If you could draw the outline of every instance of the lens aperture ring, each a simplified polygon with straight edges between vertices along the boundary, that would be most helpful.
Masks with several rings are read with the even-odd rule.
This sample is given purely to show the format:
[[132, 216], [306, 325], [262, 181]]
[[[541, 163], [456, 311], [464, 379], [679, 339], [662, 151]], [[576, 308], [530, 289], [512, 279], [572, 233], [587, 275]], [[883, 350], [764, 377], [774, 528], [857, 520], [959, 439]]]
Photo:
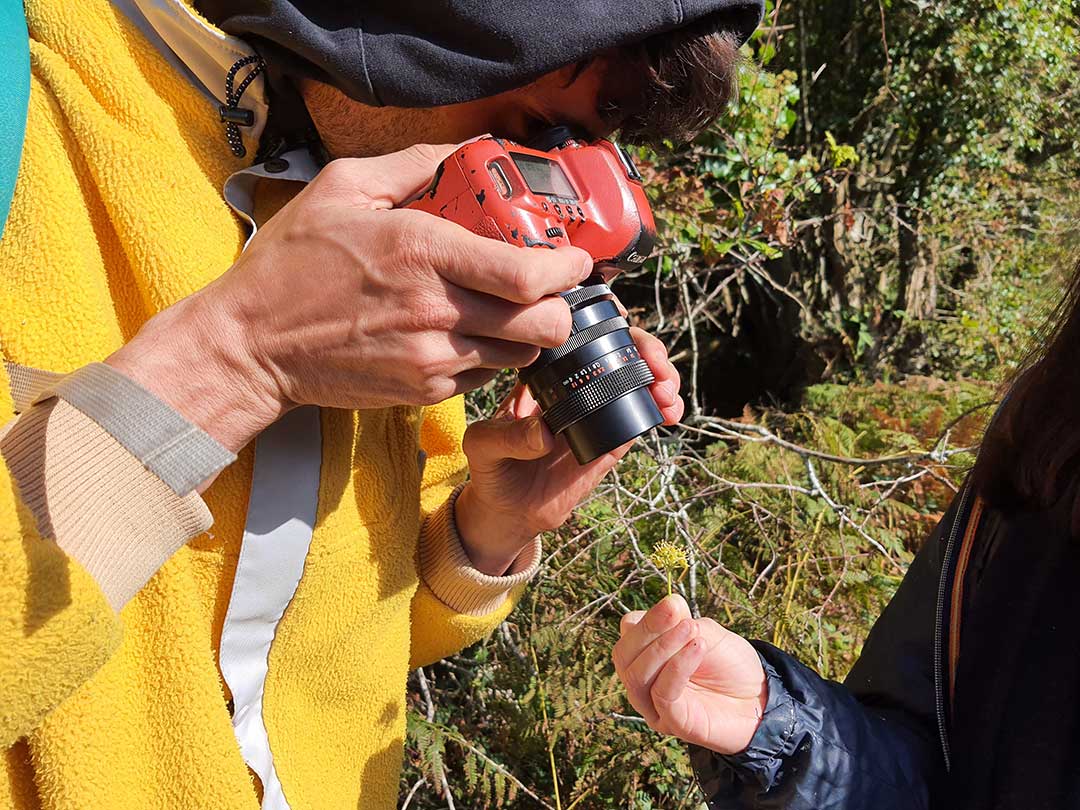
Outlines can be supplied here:
[[621, 329], [629, 329], [629, 324], [622, 316], [616, 316], [594, 324], [571, 335], [565, 343], [558, 347], [540, 351], [536, 364], [547, 365], [582, 347], [587, 343]]
[[645, 360], [637, 360], [603, 375], [591, 381], [554, 405], [544, 415], [549, 427], [553, 433], [557, 434], [594, 411], [606, 405], [631, 391], [654, 382], [654, 376]]
[[567, 302], [568, 306], [572, 309], [585, 302], [603, 296], [612, 295], [611, 291], [607, 284], [603, 283], [576, 288], [560, 295]]

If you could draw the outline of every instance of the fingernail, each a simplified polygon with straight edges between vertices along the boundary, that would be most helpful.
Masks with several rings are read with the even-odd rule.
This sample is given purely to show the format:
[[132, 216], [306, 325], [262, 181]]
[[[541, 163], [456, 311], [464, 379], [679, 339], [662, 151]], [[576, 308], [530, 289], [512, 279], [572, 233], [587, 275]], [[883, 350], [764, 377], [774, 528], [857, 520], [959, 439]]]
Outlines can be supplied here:
[[530, 448], [537, 451], [543, 450], [545, 446], [544, 427], [540, 417], [534, 417], [527, 429], [527, 443]]
[[665, 597], [665, 601], [675, 601], [680, 603], [685, 604], [685, 600], [680, 593], [673, 593]]

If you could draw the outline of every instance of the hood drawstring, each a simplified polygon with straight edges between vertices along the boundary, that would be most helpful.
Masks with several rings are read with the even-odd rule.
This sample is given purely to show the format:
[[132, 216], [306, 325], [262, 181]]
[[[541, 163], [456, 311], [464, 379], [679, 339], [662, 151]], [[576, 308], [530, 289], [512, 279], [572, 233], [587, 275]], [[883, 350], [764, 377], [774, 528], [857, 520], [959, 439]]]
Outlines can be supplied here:
[[[236, 157], [244, 157], [246, 153], [239, 127], [251, 127], [254, 122], [254, 111], [239, 107], [241, 98], [255, 78], [263, 72], [266, 63], [257, 54], [238, 59], [231, 67], [226, 77], [225, 85], [226, 95], [226, 104], [219, 107], [220, 121], [225, 124], [227, 140], [231, 150]], [[234, 82], [239, 71], [249, 65], [254, 65], [235, 89]]]

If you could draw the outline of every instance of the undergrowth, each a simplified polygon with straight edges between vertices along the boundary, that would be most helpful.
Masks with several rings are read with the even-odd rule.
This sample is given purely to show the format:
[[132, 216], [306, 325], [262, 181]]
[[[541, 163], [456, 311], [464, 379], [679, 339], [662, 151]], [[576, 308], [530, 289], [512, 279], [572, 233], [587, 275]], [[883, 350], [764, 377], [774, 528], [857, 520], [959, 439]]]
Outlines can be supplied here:
[[871, 623], [895, 589], [912, 554], [947, 505], [974, 457], [970, 450], [994, 404], [995, 388], [986, 382], [948, 382], [917, 378], [898, 383], [863, 386], [819, 385], [807, 389], [801, 410], [747, 412], [740, 421], [702, 420], [694, 430], [656, 440], [632, 455], [566, 527], [547, 540], [544, 568], [516, 611], [490, 641], [424, 671], [413, 695], [408, 746], [410, 807], [445, 807], [447, 786], [460, 807], [699, 808], [700, 801], [683, 746], [651, 732], [626, 702], [609, 659], [622, 613], [648, 607], [667, 594], [667, 574], [654, 568], [647, 556], [660, 543], [673, 542], [688, 550], [690, 569], [675, 585], [699, 614], [713, 616], [735, 631], [785, 647], [829, 677], [842, 678], [853, 661]]

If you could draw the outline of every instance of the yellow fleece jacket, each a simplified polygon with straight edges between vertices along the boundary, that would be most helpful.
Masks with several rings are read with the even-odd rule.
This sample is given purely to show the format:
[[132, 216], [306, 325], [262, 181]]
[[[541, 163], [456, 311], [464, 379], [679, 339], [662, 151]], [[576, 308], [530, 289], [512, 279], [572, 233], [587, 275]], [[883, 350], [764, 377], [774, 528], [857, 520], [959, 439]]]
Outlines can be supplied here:
[[[26, 0], [31, 42], [32, 88], [20, 176], [0, 252], [0, 337], [5, 361], [63, 373], [109, 356], [150, 316], [210, 282], [229, 267], [242, 249], [244, 230], [220, 197], [223, 181], [243, 164], [226, 149], [221, 125], [205, 99], [105, 0]], [[0, 786], [0, 808], [258, 808], [258, 789], [239, 752], [216, 656], [243, 530], [254, 455], [248, 447], [204, 495], [215, 525], [180, 548], [118, 614], [111, 609], [96, 579], [47, 536], [8, 467], [0, 468], [0, 747], [5, 753]], [[453, 544], [444, 536], [448, 496], [466, 473], [460, 442], [465, 425], [462, 403], [458, 399], [430, 409], [399, 407], [361, 413], [326, 409], [322, 414], [323, 455], [317, 522], [303, 575], [271, 647], [263, 711], [277, 772], [292, 810], [379, 809], [395, 806], [405, 729], [406, 673], [484, 637], [508, 614], [522, 584], [477, 615], [459, 600], [446, 598], [419, 567], [418, 543]], [[74, 499], [116, 503], [109, 527], [137, 545], [140, 521], [158, 519], [175, 506], [150, 483], [160, 507], [148, 508], [107, 490], [108, 477], [93, 465], [118, 448], [64, 404], [38, 405], [15, 421], [55, 443], [19, 449], [22, 459], [76, 458], [54, 492], [75, 492]], [[15, 413], [6, 377], [0, 380], [0, 424]], [[460, 546], [437, 558], [436, 569], [462, 563]], [[61, 447], [64, 435], [84, 436], [80, 448]], [[420, 448], [428, 455], [422, 477], [416, 461]]]

